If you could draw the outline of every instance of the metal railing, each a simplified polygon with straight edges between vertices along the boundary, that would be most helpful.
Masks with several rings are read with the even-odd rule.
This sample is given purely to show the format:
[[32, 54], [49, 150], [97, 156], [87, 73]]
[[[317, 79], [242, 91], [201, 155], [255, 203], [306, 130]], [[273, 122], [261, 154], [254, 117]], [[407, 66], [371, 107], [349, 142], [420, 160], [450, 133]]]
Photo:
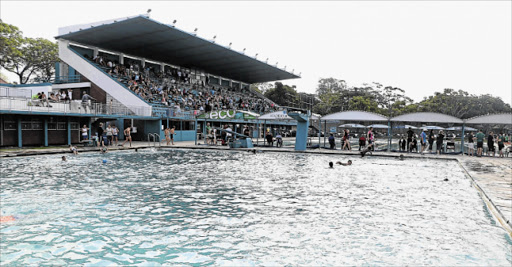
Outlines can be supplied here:
[[17, 111], [21, 111], [41, 113], [53, 113], [76, 114], [107, 115], [130, 115], [134, 116], [138, 114], [150, 114], [151, 107], [131, 106], [114, 105], [99, 103], [81, 102], [83, 101], [78, 100], [63, 102], [55, 102], [38, 99], [23, 98], [15, 97], [8, 97], [0, 96], [0, 110], [4, 110], [12, 112]]
[[20, 98], [31, 98], [31, 95], [32, 91], [33, 90], [24, 88], [8, 87], [0, 87], [0, 97]]
[[79, 83], [81, 80], [81, 75], [77, 74], [78, 75], [57, 76], [44, 78], [37, 78], [33, 80], [36, 82], [42, 82], [55, 84], [74, 83]]
[[[156, 147], [156, 146], [157, 140], [160, 148], [161, 147], [160, 136], [159, 134], [155, 133], [149, 133], [148, 136], [148, 146], [151, 146], [151, 137], [153, 137], [153, 146]], [[158, 136], [158, 139], [157, 138]]]

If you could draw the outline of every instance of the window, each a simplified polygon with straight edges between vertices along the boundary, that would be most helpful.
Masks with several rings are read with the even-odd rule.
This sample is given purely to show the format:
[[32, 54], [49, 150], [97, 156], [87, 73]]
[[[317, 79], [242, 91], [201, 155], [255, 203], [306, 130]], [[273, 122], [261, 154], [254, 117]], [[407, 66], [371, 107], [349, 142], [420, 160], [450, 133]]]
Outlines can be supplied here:
[[65, 130], [67, 129], [66, 124], [66, 122], [58, 122], [57, 125], [57, 130]]
[[30, 130], [32, 129], [31, 122], [22, 122], [21, 125], [22, 130]]
[[4, 121], [4, 130], [16, 130], [17, 128], [16, 122], [14, 121]]
[[48, 130], [56, 130], [57, 128], [57, 123], [55, 122], [49, 122], [48, 125]]
[[71, 122], [71, 130], [79, 130], [79, 123], [75, 122]]
[[31, 124], [32, 128], [31, 126], [32, 130], [42, 130], [43, 128], [43, 122], [37, 121], [33, 121]]

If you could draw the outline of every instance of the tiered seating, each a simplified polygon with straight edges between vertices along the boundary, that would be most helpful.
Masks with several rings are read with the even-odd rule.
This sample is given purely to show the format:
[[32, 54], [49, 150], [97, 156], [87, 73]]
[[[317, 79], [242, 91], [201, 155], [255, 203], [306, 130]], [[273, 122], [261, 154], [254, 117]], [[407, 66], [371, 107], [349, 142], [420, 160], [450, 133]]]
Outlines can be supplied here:
[[100, 57], [90, 62], [103, 70], [124, 85], [134, 93], [152, 105], [159, 107], [172, 107], [177, 110], [186, 111], [196, 110], [201, 112], [215, 110], [230, 109], [245, 110], [260, 113], [270, 112], [275, 110], [274, 104], [269, 101], [258, 96], [247, 89], [232, 88], [224, 86], [205, 84], [201, 82], [192, 83], [187, 74], [180, 75], [176, 69], [171, 69], [164, 73], [155, 70], [151, 67], [148, 67], [143, 70], [136, 62], [127, 59], [124, 65], [120, 65], [115, 62], [108, 62]]

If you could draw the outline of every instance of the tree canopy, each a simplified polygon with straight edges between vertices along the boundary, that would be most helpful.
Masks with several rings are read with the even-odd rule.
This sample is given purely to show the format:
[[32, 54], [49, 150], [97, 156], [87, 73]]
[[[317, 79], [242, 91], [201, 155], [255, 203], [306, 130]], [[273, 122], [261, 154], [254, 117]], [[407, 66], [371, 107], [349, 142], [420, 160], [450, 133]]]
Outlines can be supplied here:
[[23, 37], [22, 32], [15, 26], [5, 23], [0, 20], [0, 66], [6, 70], [14, 73], [19, 76], [19, 84], [24, 84], [32, 81], [35, 79], [49, 79], [54, 73], [54, 65], [58, 60], [58, 49], [57, 44], [43, 38], [35, 38]]
[[306, 108], [312, 108], [313, 112], [323, 115], [348, 110], [357, 110], [373, 112], [392, 117], [413, 112], [438, 112], [464, 119], [480, 115], [495, 113], [512, 112], [510, 105], [504, 102], [501, 98], [492, 96], [487, 94], [478, 96], [462, 90], [446, 89], [442, 92], [437, 92], [433, 95], [426, 97], [421, 101], [416, 103], [409, 97], [405, 95], [405, 90], [398, 87], [384, 85], [374, 82], [360, 86], [348, 87], [344, 80], [333, 78], [323, 78], [319, 80], [316, 95], [296, 92], [295, 87], [276, 82], [274, 88], [266, 89], [265, 96], [279, 105]]

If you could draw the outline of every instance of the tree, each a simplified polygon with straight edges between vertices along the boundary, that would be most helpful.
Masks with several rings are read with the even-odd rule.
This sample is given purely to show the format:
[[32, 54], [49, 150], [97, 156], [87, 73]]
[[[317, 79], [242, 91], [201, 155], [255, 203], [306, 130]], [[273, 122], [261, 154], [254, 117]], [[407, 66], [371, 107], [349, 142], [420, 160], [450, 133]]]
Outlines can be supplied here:
[[0, 21], [0, 42], [1, 46], [0, 66], [9, 71], [18, 75], [20, 84], [24, 84], [33, 80], [30, 78], [46, 79], [50, 78], [54, 72], [54, 65], [58, 60], [58, 51], [57, 44], [42, 38], [24, 38], [18, 28], [12, 25], [7, 24]]
[[266, 83], [258, 83], [252, 84], [250, 85], [251, 89], [256, 91], [262, 94], [264, 94], [269, 90], [273, 88], [273, 85], [270, 83], [264, 82]]
[[269, 99], [281, 106], [293, 106], [296, 102], [298, 105], [298, 96], [296, 91], [295, 86], [292, 86], [284, 85], [280, 82], [276, 82], [275, 87], [270, 89], [266, 91], [264, 95]]

